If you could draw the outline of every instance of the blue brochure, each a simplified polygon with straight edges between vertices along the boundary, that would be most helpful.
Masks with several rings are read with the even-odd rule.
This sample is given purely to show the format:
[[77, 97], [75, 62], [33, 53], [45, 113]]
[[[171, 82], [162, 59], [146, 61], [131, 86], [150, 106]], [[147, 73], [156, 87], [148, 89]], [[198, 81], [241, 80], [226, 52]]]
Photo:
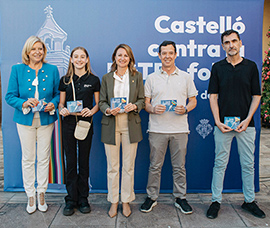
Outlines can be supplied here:
[[125, 97], [117, 97], [115, 98], [111, 98], [111, 109], [117, 108], [118, 107], [123, 110], [127, 103], [127, 98]]
[[39, 101], [39, 102], [37, 106], [32, 108], [32, 111], [33, 113], [38, 112], [44, 111], [47, 104], [47, 102], [45, 102], [45, 98], [44, 98], [40, 100]]
[[70, 113], [72, 113], [81, 112], [83, 108], [83, 102], [82, 100], [79, 100], [75, 101], [68, 101], [67, 104], [67, 108]]
[[240, 117], [224, 117], [224, 124], [235, 130], [237, 128], [240, 123]]
[[161, 100], [161, 105], [165, 105], [166, 107], [166, 113], [167, 111], [171, 111], [174, 112], [175, 110], [176, 105], [177, 107], [177, 100]]

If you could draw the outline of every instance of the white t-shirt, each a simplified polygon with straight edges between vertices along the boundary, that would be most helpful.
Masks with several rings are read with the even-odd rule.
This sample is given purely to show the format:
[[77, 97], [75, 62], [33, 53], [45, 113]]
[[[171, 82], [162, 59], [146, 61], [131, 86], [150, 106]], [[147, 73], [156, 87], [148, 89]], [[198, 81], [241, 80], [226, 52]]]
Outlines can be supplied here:
[[[193, 80], [191, 76], [187, 73], [181, 70], [176, 67], [176, 70], [170, 75], [161, 69], [160, 70], [149, 75], [145, 83], [145, 97], [151, 98], [151, 104], [153, 107], [159, 104], [161, 104], [161, 100], [177, 100], [177, 105], [182, 105], [186, 107], [187, 99], [191, 97], [197, 96], [198, 92], [196, 88]], [[187, 118], [187, 114], [181, 115], [176, 114], [173, 112], [165, 112], [162, 114], [149, 114], [149, 120], [148, 131], [158, 133], [189, 133], [189, 128]]]

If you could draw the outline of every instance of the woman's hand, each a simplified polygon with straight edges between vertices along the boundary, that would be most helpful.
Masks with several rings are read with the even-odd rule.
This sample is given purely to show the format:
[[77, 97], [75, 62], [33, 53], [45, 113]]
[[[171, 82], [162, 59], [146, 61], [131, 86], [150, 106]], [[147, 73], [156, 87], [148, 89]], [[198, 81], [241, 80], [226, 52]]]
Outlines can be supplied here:
[[45, 110], [45, 112], [49, 112], [55, 109], [55, 107], [53, 103], [51, 102], [49, 102], [45, 108], [44, 112]]
[[70, 113], [67, 108], [64, 107], [60, 109], [59, 114], [65, 117], [69, 115], [70, 115]]
[[22, 106], [23, 108], [32, 107], [32, 108], [37, 106], [39, 102], [36, 98], [28, 98], [28, 100], [24, 102]]
[[137, 105], [130, 103], [128, 104], [124, 107], [124, 111], [126, 112], [130, 112], [137, 109]]
[[121, 110], [120, 107], [116, 107], [118, 108], [111, 109], [107, 109], [106, 112], [108, 114], [110, 114], [116, 116], [120, 111]]
[[81, 112], [81, 116], [84, 117], [89, 117], [93, 115], [90, 109], [88, 108], [84, 108]]

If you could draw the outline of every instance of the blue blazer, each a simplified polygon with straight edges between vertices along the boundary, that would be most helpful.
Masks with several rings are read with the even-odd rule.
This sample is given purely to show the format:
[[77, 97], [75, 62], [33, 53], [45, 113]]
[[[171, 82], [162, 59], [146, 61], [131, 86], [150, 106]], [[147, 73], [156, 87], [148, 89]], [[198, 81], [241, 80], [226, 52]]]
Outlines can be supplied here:
[[[17, 123], [25, 125], [31, 126], [33, 120], [34, 114], [31, 110], [28, 114], [24, 115], [22, 111], [22, 106], [25, 101], [29, 98], [35, 98], [35, 91], [36, 87], [32, 85], [32, 83], [36, 76], [35, 70], [31, 69], [28, 65], [22, 64], [17, 64], [12, 67], [7, 93], [5, 97], [6, 102], [11, 106], [15, 108], [14, 116], [13, 120]], [[52, 102], [57, 110], [59, 100], [59, 93], [58, 89], [59, 83], [59, 73], [57, 67], [53, 65], [44, 62], [42, 68], [38, 72], [38, 85], [39, 99], [45, 98], [46, 103]], [[40, 117], [41, 125], [47, 125], [53, 123], [57, 118], [57, 114], [49, 115], [49, 112], [40, 112]]]

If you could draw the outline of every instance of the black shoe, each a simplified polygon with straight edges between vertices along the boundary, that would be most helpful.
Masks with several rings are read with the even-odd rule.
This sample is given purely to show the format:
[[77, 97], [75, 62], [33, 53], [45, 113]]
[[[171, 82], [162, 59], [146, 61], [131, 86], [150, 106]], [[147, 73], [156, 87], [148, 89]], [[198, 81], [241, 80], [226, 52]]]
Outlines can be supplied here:
[[207, 212], [207, 218], [211, 219], [215, 219], [218, 215], [218, 213], [220, 209], [220, 203], [216, 201], [212, 203], [209, 208]]
[[157, 201], [153, 200], [149, 197], [147, 197], [144, 203], [141, 205], [140, 210], [142, 212], [149, 212], [151, 211], [153, 207], [157, 205]]
[[259, 218], [264, 218], [266, 217], [265, 214], [258, 206], [255, 202], [254, 200], [253, 202], [249, 203], [244, 202], [241, 207], [245, 210], [249, 211], [250, 213]]
[[181, 210], [182, 213], [186, 214], [190, 214], [194, 211], [192, 211], [192, 208], [188, 203], [186, 199], [184, 199], [176, 198], [175, 204], [175, 208], [176, 207]]
[[80, 204], [79, 209], [80, 212], [84, 214], [92, 212], [91, 211], [91, 210], [90, 206], [88, 202], [82, 202], [84, 203]]
[[71, 216], [74, 212], [74, 205], [70, 204], [66, 204], [66, 205], [63, 211], [63, 215], [67, 216]]

